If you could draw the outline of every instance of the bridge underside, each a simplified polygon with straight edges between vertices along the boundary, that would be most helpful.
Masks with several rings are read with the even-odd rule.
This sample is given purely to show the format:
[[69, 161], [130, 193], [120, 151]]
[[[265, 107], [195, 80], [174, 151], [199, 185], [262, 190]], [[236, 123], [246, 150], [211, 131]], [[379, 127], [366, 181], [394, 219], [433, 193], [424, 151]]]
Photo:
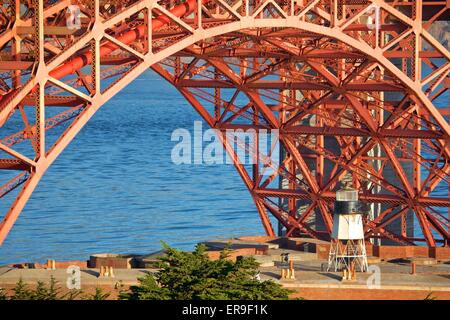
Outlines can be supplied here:
[[[356, 1], [326, 0], [298, 1], [263, 0], [259, 1], [214, 0], [192, 1], [183, 2], [155, 1], [84, 1], [79, 6], [81, 14], [80, 28], [67, 29], [67, 13], [71, 0], [52, 3], [13, 1], [0, 7], [0, 96], [0, 168], [1, 172], [0, 201], [10, 201], [12, 205], [0, 225], [0, 243], [5, 238], [45, 171], [96, 111], [113, 96], [143, 72], [151, 68], [175, 86], [206, 122], [217, 130], [219, 139], [234, 161], [236, 169], [249, 190], [268, 235], [275, 235], [270, 216], [275, 216], [288, 236], [308, 236], [329, 240], [335, 192], [343, 181], [351, 181], [360, 191], [360, 199], [370, 204], [373, 212], [365, 220], [366, 238], [404, 245], [423, 244], [430, 246], [450, 245], [449, 200], [450, 157], [449, 140], [450, 25], [448, 21], [450, 4], [446, 1]], [[281, 149], [260, 150], [238, 139], [236, 145], [257, 160], [253, 165], [241, 164], [228, 130], [239, 130], [278, 130]], [[276, 151], [282, 156], [278, 164], [272, 161]]]

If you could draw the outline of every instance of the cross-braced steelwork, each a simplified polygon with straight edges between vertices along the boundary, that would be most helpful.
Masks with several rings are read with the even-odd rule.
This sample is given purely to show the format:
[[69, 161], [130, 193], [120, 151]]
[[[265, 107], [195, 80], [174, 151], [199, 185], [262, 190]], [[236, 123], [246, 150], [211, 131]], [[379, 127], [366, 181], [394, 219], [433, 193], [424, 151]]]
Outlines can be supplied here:
[[[371, 204], [373, 213], [365, 222], [366, 239], [382, 239], [400, 244], [450, 245], [449, 198], [450, 160], [448, 106], [450, 79], [449, 27], [450, 0], [387, 1], [377, 0], [111, 0], [61, 1], [7, 0], [0, 5], [0, 137], [1, 201], [11, 200], [12, 204], [0, 226], [0, 243], [4, 240], [46, 170], [101, 106], [147, 69], [151, 68], [175, 86], [208, 124], [224, 134], [226, 129], [279, 129], [283, 159], [269, 176], [263, 172], [271, 164], [257, 153], [258, 164], [244, 167], [234, 156], [236, 168], [253, 197], [267, 235], [275, 235], [270, 214], [279, 221], [289, 236], [305, 235], [328, 240], [332, 225], [332, 206], [340, 180], [351, 179], [360, 192], [360, 200]], [[234, 155], [234, 148], [223, 138], [226, 150]], [[420, 231], [413, 232], [415, 222]]]

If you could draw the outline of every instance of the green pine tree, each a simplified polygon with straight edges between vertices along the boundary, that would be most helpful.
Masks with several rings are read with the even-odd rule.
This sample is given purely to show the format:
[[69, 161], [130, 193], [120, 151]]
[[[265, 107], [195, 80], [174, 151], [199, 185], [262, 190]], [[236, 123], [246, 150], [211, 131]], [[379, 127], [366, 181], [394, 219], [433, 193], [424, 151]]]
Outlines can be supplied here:
[[57, 300], [60, 294], [60, 286], [59, 288], [58, 283], [56, 280], [52, 275], [50, 281], [50, 282], [47, 294], [47, 300]]
[[208, 258], [205, 245], [198, 245], [193, 252], [183, 252], [170, 247], [166, 244], [163, 244], [167, 256], [161, 257], [160, 269], [154, 276], [150, 274], [139, 280], [139, 285], [130, 287], [128, 292], [122, 291], [118, 298], [138, 300], [143, 299], [210, 300], [220, 299], [225, 300], [244, 299], [251, 300], [266, 299], [270, 300], [277, 299], [288, 299], [290, 291], [273, 281], [260, 281], [254, 280], [259, 264], [252, 258], [245, 258], [234, 262], [227, 259], [228, 252], [227, 248], [223, 251], [218, 260], [213, 261]]
[[96, 288], [95, 291], [95, 293], [87, 297], [87, 300], [105, 300], [111, 295], [108, 293], [104, 293], [102, 289], [100, 288]]
[[170, 299], [169, 292], [168, 288], [161, 288], [157, 283], [155, 279], [151, 274], [146, 276], [138, 279], [140, 285], [130, 287], [130, 290], [128, 291], [122, 289], [119, 293], [119, 299], [126, 300], [166, 300]]
[[0, 288], [0, 300], [7, 300], [8, 297], [7, 296], [6, 290], [2, 288]]
[[44, 282], [38, 280], [36, 288], [33, 293], [33, 300], [48, 300], [49, 292]]
[[433, 294], [433, 292], [430, 292], [425, 298], [424, 300], [437, 300], [437, 299]]
[[23, 280], [24, 279], [20, 278], [13, 290], [14, 294], [11, 296], [11, 300], [29, 300], [33, 299], [34, 295], [34, 294], [23, 281]]
[[74, 289], [70, 290], [63, 295], [62, 295], [60, 299], [63, 300], [77, 300], [77, 298], [80, 298], [83, 293], [84, 292], [80, 289]]

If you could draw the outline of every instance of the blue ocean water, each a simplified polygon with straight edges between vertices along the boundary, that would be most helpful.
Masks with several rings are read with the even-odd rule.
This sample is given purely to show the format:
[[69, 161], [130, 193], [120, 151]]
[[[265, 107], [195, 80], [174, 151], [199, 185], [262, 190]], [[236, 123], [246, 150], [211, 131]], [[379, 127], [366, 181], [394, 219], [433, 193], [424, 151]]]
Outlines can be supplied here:
[[243, 235], [255, 235], [264, 233], [254, 204], [244, 184], [232, 165], [174, 165], [171, 160], [171, 151], [176, 142], [171, 141], [172, 130], [183, 128], [193, 131], [194, 122], [202, 119], [173, 87], [157, 75], [150, 71], [145, 73], [100, 109], [46, 173], [0, 250], [0, 264], [16, 262], [42, 262], [48, 259], [66, 260], [77, 259], [87, 259], [90, 254], [106, 252], [119, 253], [149, 253], [160, 249], [162, 240], [177, 248], [190, 249], [198, 242], [214, 238], [225, 238]]

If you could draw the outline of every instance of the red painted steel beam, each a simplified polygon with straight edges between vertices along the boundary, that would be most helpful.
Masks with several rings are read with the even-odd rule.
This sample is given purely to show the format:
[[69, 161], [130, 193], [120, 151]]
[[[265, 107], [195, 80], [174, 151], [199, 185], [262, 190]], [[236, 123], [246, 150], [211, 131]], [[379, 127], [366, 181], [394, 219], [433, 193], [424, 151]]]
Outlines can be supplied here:
[[[330, 136], [345, 136], [366, 137], [370, 137], [371, 133], [367, 129], [339, 127], [325, 126], [320, 127], [314, 126], [296, 125], [294, 126], [280, 128], [280, 133], [292, 135], [307, 135]], [[406, 138], [429, 139], [439, 139], [443, 138], [443, 134], [438, 131], [424, 130], [404, 129], [400, 130], [396, 129], [379, 129], [377, 132], [380, 137], [391, 138]], [[228, 123], [224, 124], [217, 124], [215, 127], [222, 130], [227, 130], [229, 129], [236, 130], [240, 129], [245, 130], [250, 130], [252, 129], [258, 131], [263, 130], [267, 130], [267, 126], [260, 125], [260, 126], [241, 124]]]
[[19, 160], [15, 159], [4, 158], [0, 158], [0, 170], [11, 170], [30, 171], [31, 169], [31, 167], [25, 163]]
[[33, 66], [34, 62], [32, 61], [0, 61], [0, 71], [22, 70], [26, 70]]
[[[83, 103], [85, 101], [78, 97], [74, 96], [60, 96], [46, 95], [45, 98], [45, 103], [47, 107], [58, 106], [67, 106], [65, 107], [77, 106]], [[30, 93], [23, 101], [24, 104], [30, 106], [34, 106], [35, 102], [35, 97], [31, 94]]]
[[[310, 200], [310, 195], [303, 191], [297, 190], [275, 189], [259, 189], [255, 191], [261, 196], [272, 197], [293, 198], [306, 200]], [[397, 196], [385, 194], [359, 194], [360, 201], [372, 203], [382, 203], [396, 205], [406, 204], [404, 200], [401, 199]], [[420, 206], [450, 207], [450, 198], [426, 197], [421, 197], [414, 200], [414, 203]], [[336, 198], [335, 192], [329, 191], [322, 191], [319, 197], [328, 202], [333, 202]]]
[[[327, 83], [322, 83], [307, 81], [286, 82], [274, 80], [258, 80], [247, 83], [243, 83], [241, 87], [249, 89], [269, 89], [286, 90], [290, 89], [301, 90], [328, 90], [332, 87]], [[359, 83], [355, 82], [337, 87], [350, 91], [372, 91], [395, 92], [402, 92], [404, 89], [400, 86], [393, 83], [386, 82], [380, 83], [372, 81], [368, 81]], [[230, 82], [218, 80], [192, 80], [183, 79], [176, 84], [181, 87], [204, 88], [234, 88], [234, 84]]]
[[[293, 126], [281, 130], [287, 134], [306, 134], [313, 135], [336, 136], [354, 136], [369, 137], [373, 135], [367, 130], [356, 128], [332, 127], [321, 127], [303, 126], [297, 125], [299, 126]], [[443, 138], [443, 134], [438, 131], [424, 130], [404, 129], [400, 130], [396, 129], [379, 129], [377, 132], [380, 137], [389, 138], [406, 138], [429, 139], [438, 139]]]

